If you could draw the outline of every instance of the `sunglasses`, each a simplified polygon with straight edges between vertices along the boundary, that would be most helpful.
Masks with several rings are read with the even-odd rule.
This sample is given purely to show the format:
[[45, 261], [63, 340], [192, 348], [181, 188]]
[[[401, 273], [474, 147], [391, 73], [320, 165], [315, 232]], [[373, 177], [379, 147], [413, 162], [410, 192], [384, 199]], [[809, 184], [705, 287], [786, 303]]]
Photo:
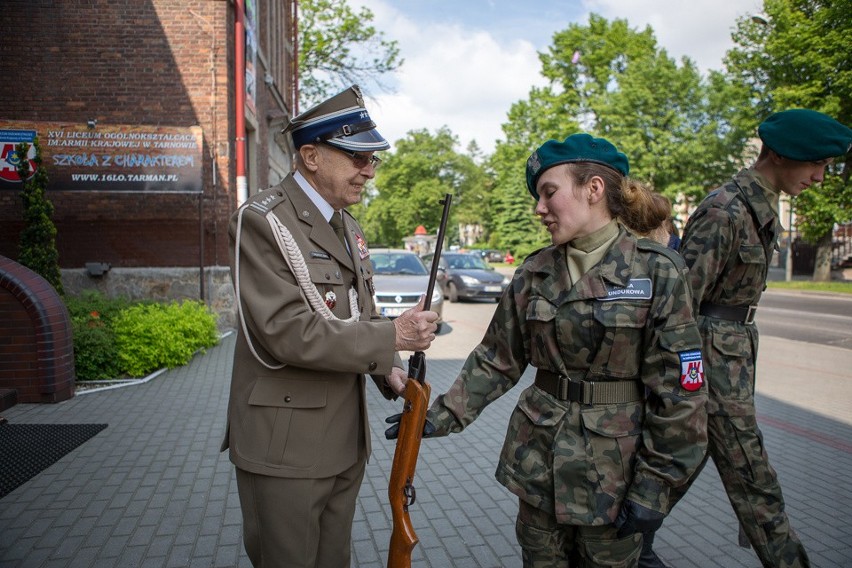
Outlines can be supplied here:
[[351, 152], [330, 144], [324, 143], [324, 145], [334, 149], [348, 156], [352, 161], [355, 167], [360, 170], [367, 166], [368, 164], [372, 166], [374, 170], [378, 168], [382, 161], [378, 156], [374, 155], [369, 156], [355, 152]]

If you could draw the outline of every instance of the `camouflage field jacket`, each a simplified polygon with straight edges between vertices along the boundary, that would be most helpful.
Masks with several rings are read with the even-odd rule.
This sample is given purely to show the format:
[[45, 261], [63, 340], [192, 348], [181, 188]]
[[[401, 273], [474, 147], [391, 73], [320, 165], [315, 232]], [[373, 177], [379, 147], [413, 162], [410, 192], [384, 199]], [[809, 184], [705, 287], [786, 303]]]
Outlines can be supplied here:
[[709, 390], [708, 412], [717, 415], [740, 416], [754, 414], [754, 394], [755, 362], [758, 345], [758, 333], [755, 325], [702, 316], [698, 315], [699, 307], [704, 302], [728, 306], [756, 306], [765, 288], [769, 265], [781, 228], [778, 218], [750, 169], [744, 169], [726, 184], [710, 193], [691, 216], [685, 228], [680, 251], [689, 269], [689, 280], [693, 295], [693, 307], [703, 340], [703, 352]]
[[646, 239], [638, 240], [621, 228], [619, 235], [600, 263], [592, 268], [572, 288], [568, 274], [565, 245], [548, 247], [531, 256], [516, 270], [511, 286], [503, 296], [482, 342], [470, 354], [449, 392], [436, 398], [427, 416], [442, 435], [463, 430], [487, 405], [515, 386], [528, 365], [588, 381], [636, 380], [645, 384], [645, 401], [594, 405], [559, 400], [534, 385], [524, 390], [512, 415], [496, 473], [497, 480], [529, 504], [554, 514], [560, 524], [599, 525], [612, 523], [625, 497], [664, 514], [669, 511], [669, 489], [685, 482], [701, 461], [706, 450], [706, 386], [684, 388], [685, 356], [700, 356], [700, 339], [693, 316], [685, 266], [676, 253]]

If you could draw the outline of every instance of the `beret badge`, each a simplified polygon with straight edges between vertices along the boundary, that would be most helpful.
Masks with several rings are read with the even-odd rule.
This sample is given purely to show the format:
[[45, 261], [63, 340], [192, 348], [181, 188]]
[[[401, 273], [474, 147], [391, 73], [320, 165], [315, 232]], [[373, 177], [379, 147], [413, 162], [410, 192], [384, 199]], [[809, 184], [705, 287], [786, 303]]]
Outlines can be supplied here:
[[532, 153], [528, 159], [527, 166], [530, 171], [533, 175], [537, 174], [541, 167], [541, 164], [538, 153], [537, 151]]

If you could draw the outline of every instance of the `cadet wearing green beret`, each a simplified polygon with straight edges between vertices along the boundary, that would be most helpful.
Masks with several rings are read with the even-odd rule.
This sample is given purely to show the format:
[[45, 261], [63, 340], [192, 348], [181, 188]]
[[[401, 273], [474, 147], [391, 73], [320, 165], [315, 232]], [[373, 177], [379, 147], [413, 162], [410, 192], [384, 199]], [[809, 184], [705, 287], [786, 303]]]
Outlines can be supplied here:
[[[780, 193], [796, 196], [813, 184], [823, 181], [825, 170], [835, 157], [846, 153], [852, 143], [852, 130], [823, 113], [805, 109], [792, 109], [770, 115], [757, 129], [763, 145], [754, 165], [741, 171], [729, 182], [709, 194], [691, 216], [685, 228], [680, 251], [689, 267], [694, 306], [702, 336], [710, 398], [708, 408], [709, 450], [740, 523], [764, 567], [809, 567], [809, 560], [786, 515], [782, 492], [774, 469], [770, 466], [756, 418], [754, 403], [755, 363], [757, 355], [758, 332], [753, 319], [766, 282], [768, 269], [782, 229], [778, 214]], [[698, 474], [680, 489], [683, 495]]]
[[428, 413], [429, 436], [441, 436], [462, 431], [491, 403], [516, 385], [529, 364], [537, 368], [535, 383], [524, 390], [510, 419], [496, 474], [497, 480], [519, 497], [517, 533], [525, 568], [579, 565], [590, 567], [635, 566], [642, 552], [643, 534], [658, 526], [670, 508], [669, 494], [701, 464], [706, 446], [706, 399], [698, 331], [693, 315], [684, 262], [673, 250], [632, 233], [663, 222], [664, 217], [647, 222], [654, 194], [637, 182], [630, 184], [628, 159], [609, 140], [576, 133], [562, 141], [548, 140], [529, 157], [526, 169], [527, 188], [536, 201], [535, 212], [550, 233], [552, 244], [525, 258], [501, 300], [482, 342], [471, 352], [453, 385], [435, 400]]

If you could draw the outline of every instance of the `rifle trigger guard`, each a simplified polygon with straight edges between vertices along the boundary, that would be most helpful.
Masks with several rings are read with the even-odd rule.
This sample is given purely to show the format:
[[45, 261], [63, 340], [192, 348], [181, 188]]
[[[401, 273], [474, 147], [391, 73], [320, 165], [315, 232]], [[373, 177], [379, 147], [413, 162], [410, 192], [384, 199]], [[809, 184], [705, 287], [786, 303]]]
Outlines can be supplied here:
[[409, 478], [406, 483], [403, 490], [406, 500], [404, 504], [405, 511], [411, 505], [415, 504], [416, 498], [416, 491]]

